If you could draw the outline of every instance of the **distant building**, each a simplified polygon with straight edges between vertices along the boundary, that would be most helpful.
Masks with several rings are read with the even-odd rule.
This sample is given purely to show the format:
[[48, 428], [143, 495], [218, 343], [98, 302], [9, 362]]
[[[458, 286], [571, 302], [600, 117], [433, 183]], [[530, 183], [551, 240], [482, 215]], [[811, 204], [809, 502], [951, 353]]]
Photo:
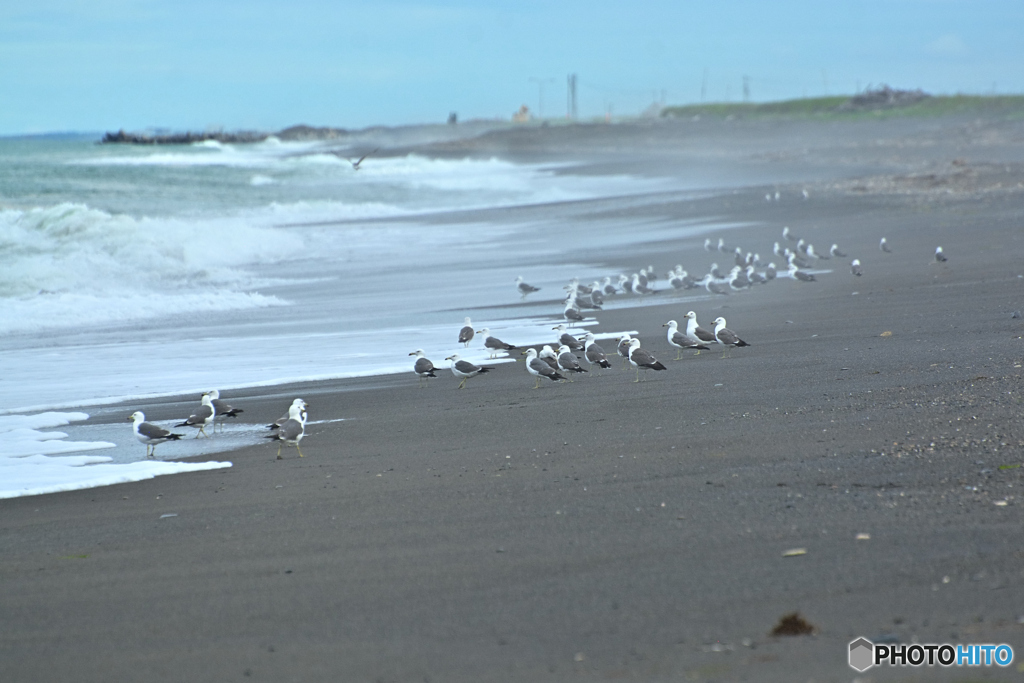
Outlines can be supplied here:
[[527, 105], [523, 104], [516, 113], [512, 114], [512, 121], [518, 123], [528, 122], [533, 118]]

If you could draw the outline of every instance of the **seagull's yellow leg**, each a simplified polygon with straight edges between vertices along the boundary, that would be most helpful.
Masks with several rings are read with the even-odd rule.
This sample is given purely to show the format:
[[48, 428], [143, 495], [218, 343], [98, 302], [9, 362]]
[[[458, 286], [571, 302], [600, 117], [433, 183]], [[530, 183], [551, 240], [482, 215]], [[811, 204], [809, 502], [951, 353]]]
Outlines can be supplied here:
[[296, 442], [296, 448], [298, 452], [300, 458], [304, 457], [299, 446], [299, 444], [300, 443]]
[[677, 349], [677, 357], [673, 360], [681, 360], [682, 358], [681, 353], [681, 349]]
[[468, 378], [463, 378], [458, 387], [460, 389], [464, 388], [465, 385]]
[[282, 442], [279, 442], [279, 448], [277, 454], [277, 459], [283, 459], [281, 455]]

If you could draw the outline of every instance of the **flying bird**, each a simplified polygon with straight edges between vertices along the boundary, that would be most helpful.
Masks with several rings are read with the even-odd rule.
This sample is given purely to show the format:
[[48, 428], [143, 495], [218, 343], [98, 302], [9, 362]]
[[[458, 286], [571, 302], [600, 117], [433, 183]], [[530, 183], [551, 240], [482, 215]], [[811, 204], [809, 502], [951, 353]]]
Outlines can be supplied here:
[[364, 160], [371, 155], [377, 152], [380, 148], [379, 147], [361, 156], [357, 161], [352, 161], [352, 159], [347, 159], [352, 165], [353, 169], [357, 171], [360, 170], [361, 165]]

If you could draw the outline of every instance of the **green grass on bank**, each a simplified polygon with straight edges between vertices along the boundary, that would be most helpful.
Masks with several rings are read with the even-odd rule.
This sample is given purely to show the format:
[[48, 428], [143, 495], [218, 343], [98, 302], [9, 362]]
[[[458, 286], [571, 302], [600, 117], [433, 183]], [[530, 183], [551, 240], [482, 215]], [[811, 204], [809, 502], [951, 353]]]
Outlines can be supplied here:
[[1014, 117], [1024, 117], [1024, 95], [955, 95], [929, 97], [915, 103], [888, 108], [844, 110], [839, 108], [849, 100], [850, 96], [836, 96], [798, 99], [761, 103], [712, 103], [665, 107], [662, 111], [662, 117], [689, 118], [696, 116], [716, 118], [801, 118], [846, 119], [913, 116], [932, 116], [975, 113], [998, 114]]

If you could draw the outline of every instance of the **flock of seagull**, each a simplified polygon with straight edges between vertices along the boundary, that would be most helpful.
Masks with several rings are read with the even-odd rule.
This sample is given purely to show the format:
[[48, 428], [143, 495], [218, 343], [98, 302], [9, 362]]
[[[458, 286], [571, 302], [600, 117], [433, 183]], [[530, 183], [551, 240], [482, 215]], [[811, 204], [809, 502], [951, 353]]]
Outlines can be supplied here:
[[[558, 332], [557, 343], [523, 349], [526, 370], [535, 379], [534, 388], [539, 388], [544, 379], [571, 382], [574, 375], [611, 367], [611, 362], [591, 331], [577, 337], [570, 332], [570, 326], [587, 320], [584, 311], [601, 309], [607, 297], [625, 294], [644, 296], [663, 291], [682, 291], [702, 288], [714, 295], [727, 295], [771, 282], [780, 274], [773, 261], [764, 266], [758, 253], [746, 252], [738, 246], [730, 249], [722, 237], [715, 243], [708, 237], [703, 244], [706, 251], [733, 255], [735, 265], [725, 274], [715, 262], [701, 278], [694, 278], [679, 264], [665, 275], [670, 290], [659, 290], [655, 283], [659, 278], [652, 265], [630, 275], [619, 274], [615, 283], [609, 275], [586, 286], [574, 278], [565, 286], [566, 294], [563, 316], [566, 322], [551, 328]], [[716, 344], [726, 349], [750, 346], [728, 327], [724, 317], [715, 318], [713, 331], [700, 326], [693, 311], [688, 311], [683, 328], [675, 319], [666, 322], [668, 344], [677, 350], [676, 360], [681, 360], [683, 351], [692, 350], [698, 354]], [[774, 242], [773, 253], [787, 264], [785, 275], [800, 282], [813, 282], [817, 279], [809, 270], [822, 261], [848, 257], [833, 243], [827, 253], [819, 254], [812, 245], [785, 227], [782, 234], [783, 240], [795, 243], [793, 250]], [[201, 396], [201, 403], [189, 417], [173, 427], [198, 427], [196, 438], [207, 435], [205, 427], [220, 423], [243, 412], [220, 399], [219, 391], [211, 390]], [[308, 405], [300, 398], [296, 398], [283, 416], [268, 426], [273, 432], [265, 438], [279, 441], [278, 460], [283, 444], [294, 445], [303, 458], [299, 444], [305, 434]], [[616, 342], [616, 354], [624, 360], [624, 370], [632, 366], [636, 372], [635, 382], [640, 382], [640, 371], [661, 371], [667, 368], [650, 351], [641, 348], [641, 340], [624, 333]], [[155, 457], [156, 444], [182, 439], [183, 435], [148, 422], [141, 410], [129, 416], [135, 437], [147, 447], [147, 457]], [[484, 347], [493, 359], [518, 348], [495, 337], [487, 326], [477, 331], [468, 316], [456, 339], [467, 348], [476, 335], [481, 335]], [[464, 388], [468, 379], [492, 371], [493, 367], [477, 365], [454, 353], [445, 358], [454, 376], [460, 380], [459, 389]], [[421, 348], [408, 354], [416, 357], [413, 370], [421, 384], [436, 376], [437, 368]], [[521, 276], [514, 281], [522, 299], [542, 289], [528, 284]], [[855, 258], [849, 263], [852, 275], [859, 277], [863, 274], [860, 260]], [[940, 245], [934, 253], [935, 262], [944, 263], [948, 260]], [[884, 236], [878, 246], [883, 253], [893, 253]], [[588, 371], [576, 354], [581, 352]]]
[[[575, 278], [564, 287], [566, 294], [563, 316], [566, 322], [552, 328], [559, 332], [557, 343], [524, 349], [526, 370], [535, 378], [534, 389], [539, 388], [544, 379], [571, 382], [574, 374], [589, 372], [580, 362], [579, 352], [590, 369], [610, 367], [611, 363], [591, 332], [578, 338], [569, 332], [569, 326], [585, 321], [589, 310], [601, 310], [606, 298], [622, 294], [645, 296], [664, 291], [681, 291], [704, 288], [709, 294], [728, 295], [768, 283], [783, 275], [800, 282], [816, 282], [815, 268], [832, 259], [844, 259], [848, 256], [834, 242], [826, 253], [818, 253], [813, 244], [797, 236], [786, 226], [782, 232], [782, 241], [794, 243], [792, 248], [775, 242], [771, 251], [787, 266], [781, 274], [774, 261], [764, 264], [759, 254], [726, 245], [724, 238], [704, 240], [705, 251], [733, 255], [734, 266], [724, 273], [715, 262], [701, 278], [693, 277], [679, 264], [664, 276], [670, 289], [657, 289], [656, 282], [660, 279], [652, 265], [630, 275], [607, 276], [586, 286]], [[685, 315], [685, 327], [673, 319], [665, 323], [668, 344], [677, 350], [676, 360], [680, 360], [684, 350], [709, 350], [714, 343], [728, 349], [750, 345], [729, 329], [723, 316], [715, 319], [713, 331], [700, 326], [692, 310]], [[635, 383], [640, 381], [639, 371], [659, 371], [667, 369], [652, 353], [640, 347], [640, 340], [625, 334], [617, 341], [616, 351], [625, 361], [625, 368], [632, 366], [636, 371]], [[467, 348], [476, 335], [482, 335], [484, 348], [492, 359], [518, 348], [495, 337], [487, 326], [477, 331], [468, 316], [456, 339]], [[495, 368], [474, 364], [455, 353], [446, 357], [452, 373], [460, 380], [458, 388], [464, 388], [468, 379], [489, 372]], [[416, 357], [413, 369], [421, 384], [436, 376], [437, 368], [421, 348], [408, 354]], [[521, 275], [514, 282], [522, 299], [542, 289], [526, 282]], [[850, 263], [851, 275], [863, 276], [861, 261], [855, 257]], [[880, 252], [893, 253], [884, 236], [879, 243]], [[935, 252], [935, 261], [941, 263], [947, 260], [940, 245]]]
[[[210, 425], [215, 432], [218, 423], [222, 424], [229, 417], [233, 418], [245, 411], [230, 405], [220, 398], [219, 390], [214, 389], [203, 394], [199, 405], [189, 417], [173, 428], [192, 427], [199, 428], [195, 438], [209, 437], [204, 428]], [[277, 458], [282, 460], [281, 449], [284, 444], [294, 445], [300, 457], [304, 457], [298, 444], [305, 434], [308, 404], [302, 398], [296, 398], [289, 407], [287, 413], [267, 426], [273, 433], [265, 437], [279, 442]], [[137, 411], [127, 418], [133, 422], [133, 431], [136, 438], [147, 447], [147, 457], [155, 457], [155, 446], [163, 442], [180, 440], [184, 436], [146, 421], [143, 411]]]

